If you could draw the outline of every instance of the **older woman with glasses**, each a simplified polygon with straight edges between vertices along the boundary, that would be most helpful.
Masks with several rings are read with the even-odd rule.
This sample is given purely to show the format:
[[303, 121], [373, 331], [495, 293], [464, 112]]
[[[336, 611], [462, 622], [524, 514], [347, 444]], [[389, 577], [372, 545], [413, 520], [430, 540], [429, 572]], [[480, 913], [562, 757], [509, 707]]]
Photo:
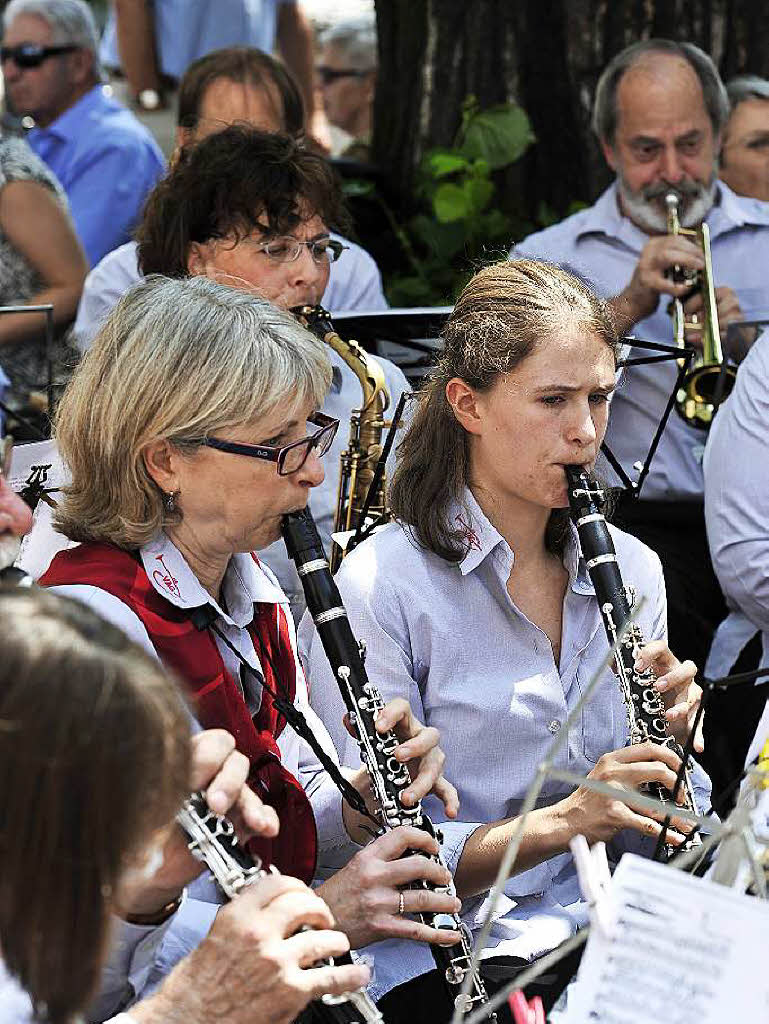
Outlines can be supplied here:
[[[341, 849], [364, 834], [357, 813], [344, 808], [335, 784], [303, 732], [310, 729], [333, 764], [335, 753], [327, 732], [310, 709], [287, 600], [274, 577], [253, 552], [279, 539], [283, 515], [306, 506], [310, 490], [324, 479], [321, 458], [335, 437], [336, 421], [317, 412], [332, 378], [327, 352], [298, 322], [262, 299], [201, 277], [179, 280], [151, 277], [121, 299], [78, 369], [59, 406], [55, 435], [72, 479], [55, 516], [58, 529], [80, 545], [58, 554], [40, 582], [92, 606], [175, 672], [185, 684], [195, 717], [204, 728], [227, 728], [251, 763], [250, 783], [262, 800], [276, 810], [280, 825], [253, 842], [263, 860], [308, 882], [313, 876], [317, 849]], [[394, 935], [450, 944], [457, 934], [430, 929], [402, 912], [454, 910], [457, 901], [445, 894], [410, 891], [403, 900], [398, 887], [423, 878], [440, 885], [448, 881], [446, 873], [425, 857], [398, 858], [407, 850], [437, 850], [434, 840], [406, 827], [374, 841], [318, 889], [354, 947]], [[396, 700], [383, 711], [381, 728], [394, 727], [402, 741], [395, 756], [413, 766], [410, 801], [432, 790], [444, 799], [450, 816], [456, 813], [455, 791], [443, 779], [436, 730], [422, 728], [404, 700]], [[201, 886], [178, 929], [201, 938], [216, 912], [217, 897]], [[161, 975], [190, 944], [165, 940], [156, 965]], [[364, 771], [351, 775], [352, 787], [365, 796], [369, 784]]]

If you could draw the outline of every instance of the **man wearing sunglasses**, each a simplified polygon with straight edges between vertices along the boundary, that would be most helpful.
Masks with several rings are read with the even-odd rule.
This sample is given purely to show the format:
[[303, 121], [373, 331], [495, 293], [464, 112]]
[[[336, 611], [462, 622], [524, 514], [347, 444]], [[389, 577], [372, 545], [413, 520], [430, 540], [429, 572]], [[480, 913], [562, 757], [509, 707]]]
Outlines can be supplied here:
[[128, 240], [147, 194], [164, 170], [164, 161], [158, 146], [134, 115], [104, 94], [97, 55], [98, 41], [92, 14], [84, 0], [11, 0], [3, 14], [4, 34], [0, 58], [7, 97], [15, 113], [35, 121], [28, 135], [29, 144], [57, 175], [67, 193], [75, 227], [92, 266], [107, 253]]
[[349, 159], [368, 161], [377, 66], [377, 48], [376, 29], [372, 12], [371, 17], [363, 16], [345, 19], [332, 26], [322, 37], [322, 45], [315, 71], [331, 132], [334, 155]]

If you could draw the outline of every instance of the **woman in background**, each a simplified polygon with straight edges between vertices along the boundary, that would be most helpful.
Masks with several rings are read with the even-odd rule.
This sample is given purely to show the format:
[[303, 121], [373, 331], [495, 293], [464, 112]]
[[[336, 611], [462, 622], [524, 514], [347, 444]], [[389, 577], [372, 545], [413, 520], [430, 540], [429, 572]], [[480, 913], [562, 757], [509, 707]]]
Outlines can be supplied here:
[[[70, 219], [64, 191], [52, 173], [21, 138], [0, 137], [0, 302], [1, 306], [52, 304], [54, 327], [58, 336], [74, 319], [88, 268], [87, 261]], [[44, 314], [19, 313], [0, 316], [0, 364], [11, 379], [11, 405], [17, 409], [27, 403], [30, 391], [44, 389], [47, 376], [44, 327]], [[58, 339], [52, 352], [55, 372], [61, 372], [77, 354]]]

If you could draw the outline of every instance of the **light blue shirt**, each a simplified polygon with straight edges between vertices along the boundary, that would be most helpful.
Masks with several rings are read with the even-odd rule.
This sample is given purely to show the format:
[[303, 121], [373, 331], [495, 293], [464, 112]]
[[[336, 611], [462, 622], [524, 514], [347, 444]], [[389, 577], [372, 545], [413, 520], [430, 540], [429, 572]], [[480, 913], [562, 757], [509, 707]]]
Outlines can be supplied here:
[[132, 113], [104, 93], [102, 86], [95, 86], [48, 127], [31, 129], [27, 137], [30, 146], [55, 174], [66, 191], [76, 229], [91, 266], [96, 265], [103, 256], [128, 240], [139, 217], [146, 197], [164, 172], [164, 159], [157, 143]]
[[[518, 609], [506, 590], [515, 554], [483, 514], [469, 490], [450, 516], [470, 537], [472, 547], [459, 566], [417, 546], [400, 524], [393, 523], [348, 555], [336, 577], [355, 635], [366, 643], [366, 671], [386, 700], [406, 698], [421, 721], [439, 729], [446, 757], [445, 774], [459, 791], [461, 821], [445, 822], [434, 798], [425, 807], [444, 833], [443, 853], [450, 870], [455, 871], [468, 837], [482, 825], [517, 814], [536, 769], [606, 655], [607, 643], [594, 591], [580, 554], [576, 532], [572, 528], [563, 562], [570, 575], [564, 602], [560, 664], [556, 666], [548, 636]], [[532, 959], [550, 950], [586, 922], [587, 914], [570, 854], [560, 854], [508, 880], [490, 936], [490, 952]], [[623, 747], [628, 739], [625, 711], [616, 677], [607, 669], [602, 683], [577, 720], [555, 760], [556, 768], [587, 775], [603, 753]], [[329, 731], [343, 764], [358, 766], [358, 747], [340, 723], [343, 703], [312, 622], [306, 614], [299, 628], [299, 648], [310, 682], [311, 703]], [[635, 538], [610, 526], [624, 580], [646, 601], [637, 621], [648, 640], [666, 637], [666, 601], [659, 557]], [[429, 950], [422, 945], [389, 940], [366, 949], [375, 956], [374, 998], [434, 966]], [[465, 902], [462, 919], [477, 934], [488, 906], [484, 895]], [[626, 830], [609, 845], [615, 861], [625, 848], [644, 849], [644, 839]], [[569, 793], [564, 784], [549, 780], [541, 791], [540, 805], [553, 803]], [[328, 856], [321, 864], [337, 865]]]
[[[615, 185], [610, 186], [592, 206], [543, 231], [530, 236], [515, 246], [510, 256], [546, 259], [578, 272], [604, 298], [614, 297], [628, 285], [648, 236], [620, 213]], [[746, 320], [769, 314], [769, 203], [738, 196], [719, 181], [716, 203], [705, 220], [710, 227], [715, 286], [729, 286], [737, 293]], [[613, 397], [611, 421], [605, 438], [626, 471], [634, 479], [633, 463], [644, 459], [676, 378], [677, 366], [674, 362], [632, 367]], [[640, 496], [648, 500], [701, 499], [703, 487], [701, 463], [706, 434], [684, 422], [673, 410]], [[656, 313], [635, 325], [632, 334], [644, 341], [672, 343], [672, 321], [666, 311], [671, 297], [662, 294]], [[632, 355], [650, 354], [634, 348]]]
[[[278, 9], [281, 4], [295, 0], [192, 0], [153, 0], [155, 38], [160, 69], [165, 74], [178, 80], [194, 60], [216, 49], [237, 45], [254, 47], [268, 53], [272, 53], [276, 38]], [[101, 45], [99, 56], [103, 64], [110, 68], [119, 68], [121, 64], [118, 50], [116, 24], [114, 11], [111, 6]]]
[[763, 665], [769, 664], [769, 332], [765, 332], [757, 341], [740, 367], [733, 393], [721, 407], [710, 431], [703, 464], [705, 481], [705, 518], [713, 566], [731, 611], [717, 631], [706, 667], [706, 677], [716, 678], [727, 673], [747, 640], [759, 630], [763, 635]]

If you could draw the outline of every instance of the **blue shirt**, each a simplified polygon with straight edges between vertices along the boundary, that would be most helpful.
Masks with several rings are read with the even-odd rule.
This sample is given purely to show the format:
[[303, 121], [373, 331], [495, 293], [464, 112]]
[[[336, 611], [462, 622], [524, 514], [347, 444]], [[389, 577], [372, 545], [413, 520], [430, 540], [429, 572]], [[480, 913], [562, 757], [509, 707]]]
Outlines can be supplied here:
[[730, 615], [720, 626], [714, 639], [706, 669], [708, 678], [716, 678], [727, 673], [747, 640], [759, 630], [763, 635], [763, 665], [769, 664], [769, 398], [769, 332], [765, 332], [757, 341], [740, 367], [732, 394], [719, 410], [709, 434], [704, 460], [706, 525], [714, 569], [731, 611]]
[[154, 139], [132, 113], [104, 93], [102, 86], [95, 86], [46, 128], [32, 128], [27, 137], [30, 146], [55, 174], [66, 191], [77, 232], [92, 267], [106, 254], [129, 239], [140, 214], [147, 195], [164, 172], [164, 158]]
[[[563, 605], [562, 649], [556, 665], [548, 636], [518, 609], [506, 590], [515, 555], [467, 490], [449, 518], [464, 528], [472, 546], [460, 564], [453, 564], [418, 546], [398, 523], [388, 525], [345, 558], [336, 577], [356, 637], [365, 642], [367, 673], [387, 701], [399, 696], [410, 701], [417, 719], [438, 729], [446, 756], [445, 775], [459, 791], [461, 821], [441, 821], [440, 806], [431, 797], [425, 807], [444, 833], [443, 853], [449, 868], [455, 871], [468, 837], [483, 824], [516, 815], [539, 765], [609, 649], [594, 591], [572, 527], [563, 560], [570, 577]], [[571, 854], [563, 853], [519, 873], [507, 882], [489, 940], [496, 954], [532, 959], [550, 950], [588, 920]], [[626, 716], [618, 682], [609, 668], [603, 680], [576, 720], [555, 759], [555, 767], [586, 776], [605, 752], [623, 747], [628, 739]], [[343, 764], [358, 766], [358, 748], [342, 724], [343, 703], [318, 636], [307, 614], [299, 628], [299, 648], [310, 684], [311, 704], [328, 729]], [[666, 637], [666, 601], [659, 557], [635, 538], [609, 526], [624, 579], [646, 601], [636, 621], [649, 641]], [[389, 940], [366, 948], [374, 958], [374, 998], [434, 966], [428, 949], [420, 944]], [[465, 901], [462, 916], [468, 926], [477, 933], [488, 907], [486, 894]], [[615, 861], [626, 847], [652, 851], [640, 834], [624, 830], [608, 846]], [[551, 804], [569, 792], [563, 782], [546, 781], [538, 805]], [[321, 856], [321, 866], [338, 866], [328, 850]]]
[[[604, 298], [614, 297], [628, 285], [648, 236], [620, 212], [615, 184], [592, 206], [543, 231], [530, 236], [515, 246], [510, 256], [546, 259], [577, 271]], [[769, 314], [769, 203], [738, 196], [719, 181], [716, 201], [706, 219], [710, 229], [715, 285], [728, 285], [737, 293], [746, 320]], [[636, 461], [644, 459], [676, 378], [677, 364], [668, 362], [630, 368], [614, 396], [606, 440], [631, 478], [638, 475], [631, 470]], [[673, 410], [641, 494], [646, 500], [702, 499], [703, 486], [701, 464], [706, 434], [684, 422]], [[662, 294], [655, 314], [636, 324], [632, 334], [645, 341], [672, 343], [672, 321], [666, 311], [671, 297]], [[636, 349], [632, 355], [649, 354]]]
[[[154, 0], [153, 5], [156, 43], [160, 72], [177, 79], [181, 78], [190, 63], [216, 49], [237, 45], [254, 47], [270, 54], [275, 46], [278, 8], [282, 2], [294, 2], [292, 0], [183, 0]], [[118, 69], [121, 64], [118, 50], [116, 24], [114, 11], [111, 6], [100, 49], [100, 59], [105, 66]]]

